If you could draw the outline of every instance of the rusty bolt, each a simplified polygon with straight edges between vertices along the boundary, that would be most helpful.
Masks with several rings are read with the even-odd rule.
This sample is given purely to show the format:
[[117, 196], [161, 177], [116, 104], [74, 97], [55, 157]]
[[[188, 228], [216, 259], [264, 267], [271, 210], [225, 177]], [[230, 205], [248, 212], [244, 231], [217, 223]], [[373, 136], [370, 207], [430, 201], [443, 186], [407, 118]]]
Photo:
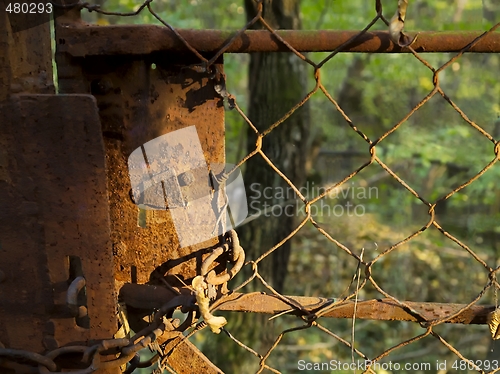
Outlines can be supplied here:
[[183, 173], [181, 173], [178, 177], [179, 184], [182, 188], [184, 186], [188, 186], [194, 183], [195, 179], [195, 178], [192, 172], [191, 171], [187, 171]]
[[80, 318], [86, 317], [88, 315], [88, 311], [86, 306], [79, 306], [77, 310], [77, 317]]

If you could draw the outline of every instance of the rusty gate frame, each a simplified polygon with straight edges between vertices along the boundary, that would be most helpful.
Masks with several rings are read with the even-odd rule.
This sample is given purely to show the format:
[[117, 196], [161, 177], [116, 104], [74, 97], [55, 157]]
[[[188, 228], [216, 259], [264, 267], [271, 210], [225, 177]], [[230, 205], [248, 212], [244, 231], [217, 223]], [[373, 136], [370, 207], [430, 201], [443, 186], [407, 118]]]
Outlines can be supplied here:
[[[97, 26], [84, 24], [77, 9], [61, 11], [55, 22], [55, 37], [59, 95], [52, 84], [49, 22], [14, 35], [5, 21], [1, 42], [7, 57], [0, 61], [1, 96], [0, 157], [0, 194], [8, 198], [0, 214], [0, 255], [0, 346], [42, 352], [78, 342], [88, 345], [114, 336], [118, 328], [116, 313], [119, 294], [137, 316], [143, 316], [177, 295], [160, 285], [157, 274], [166, 275], [181, 295], [192, 292], [185, 285], [200, 272], [201, 263], [217, 243], [217, 239], [179, 250], [170, 215], [166, 212], [147, 213], [147, 228], [137, 226], [137, 208], [130, 200], [126, 160], [131, 151], [152, 138], [194, 124], [200, 135], [205, 158], [211, 162], [224, 163], [224, 98], [215, 91], [212, 71], [204, 71], [179, 36], [200, 53], [216, 61], [217, 70], [223, 72], [223, 53], [240, 53], [289, 51], [289, 45], [300, 52], [325, 51], [380, 53], [399, 53], [408, 51], [394, 44], [387, 32], [329, 31], [278, 31], [287, 46], [267, 30], [253, 30], [235, 34], [227, 31], [172, 30], [152, 25], [117, 26]], [[332, 299], [293, 296], [284, 298], [280, 295], [229, 293], [213, 305], [219, 310], [274, 314], [286, 311], [306, 317], [321, 309], [324, 317], [353, 318], [354, 305], [348, 301], [326, 310]], [[358, 301], [356, 319], [420, 321], [415, 315], [436, 319], [452, 315], [465, 308], [466, 304], [449, 304], [405, 302], [412, 310], [389, 299]], [[417, 52], [459, 52], [479, 36], [477, 32], [421, 32], [413, 47]], [[220, 372], [185, 339], [172, 353], [171, 365], [180, 373], [203, 367], [204, 372]], [[485, 324], [494, 306], [472, 306], [454, 317], [450, 323]], [[500, 53], [500, 32], [492, 32], [474, 45], [468, 52]], [[195, 352], [200, 359], [186, 366], [182, 359]], [[68, 293], [78, 298], [76, 311], [68, 306]], [[86, 280], [76, 292], [69, 287], [82, 277]], [[118, 369], [100, 369], [99, 373], [117, 373]], [[9, 364], [11, 369], [22, 372], [24, 366]]]

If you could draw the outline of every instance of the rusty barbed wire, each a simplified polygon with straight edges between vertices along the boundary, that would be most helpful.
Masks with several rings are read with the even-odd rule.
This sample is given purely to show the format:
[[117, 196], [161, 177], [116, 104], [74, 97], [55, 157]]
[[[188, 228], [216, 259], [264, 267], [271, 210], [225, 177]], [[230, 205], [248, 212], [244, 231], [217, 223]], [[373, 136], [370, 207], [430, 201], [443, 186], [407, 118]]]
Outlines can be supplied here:
[[[253, 281], [258, 281], [274, 296], [288, 305], [291, 311], [295, 312], [302, 325], [281, 331], [267, 351], [259, 353], [241, 341], [225, 328], [220, 326], [223, 332], [236, 344], [259, 359], [259, 373], [266, 369], [277, 374], [281, 372], [266, 362], [286, 334], [307, 329], [317, 329], [352, 350], [352, 354], [372, 363], [379, 362], [394, 351], [427, 337], [433, 337], [456, 356], [472, 365], [480, 373], [486, 372], [466, 357], [433, 328], [450, 321], [476, 304], [490, 288], [500, 288], [496, 280], [496, 274], [500, 267], [493, 268], [477, 253], [457, 237], [448, 232], [436, 221], [435, 207], [475, 181], [498, 162], [500, 155], [500, 142], [474, 121], [447, 95], [440, 83], [439, 75], [467, 52], [482, 39], [500, 27], [500, 22], [489, 29], [440, 66], [436, 68], [411, 46], [418, 37], [409, 38], [403, 31], [408, 2], [400, 0], [398, 10], [390, 20], [385, 17], [381, 0], [374, 0], [375, 15], [359, 33], [344, 43], [318, 63], [298, 51], [270, 26], [263, 16], [263, 0], [257, 1], [257, 14], [231, 37], [212, 58], [207, 58], [189, 44], [176, 29], [164, 20], [154, 11], [154, 0], [147, 0], [134, 11], [123, 13], [102, 10], [99, 6], [80, 1], [72, 4], [53, 4], [62, 8], [86, 9], [103, 15], [124, 16], [135, 16], [147, 9], [154, 18], [173, 32], [176, 36], [199, 61], [199, 67], [204, 71], [213, 72], [213, 79], [217, 80], [220, 94], [241, 117], [257, 136], [255, 149], [243, 157], [230, 171], [218, 177], [222, 183], [232, 172], [258, 154], [294, 192], [303, 205], [306, 215], [286, 237], [271, 248], [265, 248], [259, 258], [248, 261], [245, 265], [253, 269], [252, 275], [233, 290], [238, 290]], [[383, 22], [387, 27], [393, 41], [410, 52], [422, 65], [427, 67], [433, 74], [432, 90], [408, 111], [404, 117], [376, 139], [372, 139], [360, 129], [328, 91], [321, 81], [321, 69], [340, 52], [355, 42], [379, 22]], [[438, 93], [465, 122], [494, 145], [491, 161], [472, 177], [432, 202], [427, 200], [377, 156], [377, 148], [388, 136], [397, 131], [422, 107]], [[366, 261], [352, 249], [330, 234], [315, 221], [310, 211], [313, 204], [348, 182], [372, 164], [378, 164], [395, 181], [428, 208], [429, 219], [427, 223], [398, 242], [384, 248], [370, 261]], [[457, 244], [487, 271], [489, 280], [470, 302], [446, 316], [430, 319], [407, 303], [385, 291], [373, 277], [373, 266], [398, 248], [424, 233], [431, 226], [435, 227], [443, 236]], [[262, 145], [268, 135], [320, 91], [345, 121], [351, 130], [366, 142], [369, 159], [342, 179], [313, 198], [306, 197], [263, 151]], [[313, 67], [314, 88], [280, 118], [260, 132], [225, 87], [225, 74], [212, 69], [217, 59], [227, 51], [237, 38], [246, 32], [257, 22], [302, 62]], [[344, 297], [330, 302], [312, 312], [299, 302], [276, 291], [259, 272], [259, 264], [293, 237], [309, 221], [321, 235], [357, 262], [359, 271], [355, 290]], [[186, 331], [194, 326], [197, 309], [194, 295], [178, 295], [159, 309], [148, 326], [131, 338], [105, 340], [94, 346], [74, 346], [55, 349], [43, 355], [25, 351], [0, 347], [0, 358], [38, 366], [40, 373], [58, 373], [59, 368], [54, 361], [58, 356], [69, 353], [79, 353], [86, 368], [68, 372], [82, 374], [91, 373], [101, 368], [119, 367], [131, 363], [124, 373], [131, 373], [135, 368], [148, 367], [159, 361], [161, 368], [174, 372], [167, 366], [164, 354], [158, 353], [146, 362], [141, 362], [138, 352], [156, 341], [164, 334]], [[350, 342], [326, 328], [319, 322], [324, 315], [358, 297], [360, 292], [367, 284], [408, 312], [426, 331], [391, 347], [371, 359]], [[217, 294], [212, 287], [227, 283], [244, 266], [245, 254], [235, 233], [231, 232], [223, 245], [215, 249], [201, 267], [202, 284], [197, 292], [204, 293], [203, 297], [197, 294], [198, 305], [203, 298], [214, 299]], [[235, 268], [222, 275], [218, 275], [208, 270], [215, 259], [229, 251]], [[77, 295], [85, 283], [83, 278], [77, 278], [72, 286], [72, 292], [68, 294], [68, 301], [77, 315], [84, 315], [85, 310], [78, 310]], [[180, 329], [169, 316], [178, 307], [186, 308], [189, 314]], [[223, 293], [205, 312], [205, 317], [218, 310], [229, 296]], [[183, 339], [187, 339], [207, 327], [207, 323], [201, 322]], [[101, 356], [106, 352], [114, 352], [116, 358], [111, 361], [101, 361]], [[375, 373], [370, 364], [364, 372]], [[490, 372], [499, 372], [499, 367]]]

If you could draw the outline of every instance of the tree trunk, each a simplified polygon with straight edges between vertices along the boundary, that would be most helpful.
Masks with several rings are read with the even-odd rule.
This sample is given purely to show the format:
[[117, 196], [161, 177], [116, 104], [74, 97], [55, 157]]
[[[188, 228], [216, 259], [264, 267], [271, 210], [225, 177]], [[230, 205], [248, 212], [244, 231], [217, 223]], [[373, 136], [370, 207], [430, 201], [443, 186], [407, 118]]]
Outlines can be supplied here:
[[[239, 229], [239, 234], [249, 260], [255, 260], [263, 253], [285, 238], [297, 226], [297, 204], [285, 201], [295, 197], [290, 187], [266, 162], [261, 156], [257, 155], [246, 163], [244, 177], [247, 193], [250, 215], [274, 206], [274, 208]], [[251, 55], [249, 74], [249, 91], [250, 99], [248, 117], [261, 133], [284, 115], [306, 95], [306, 63], [292, 53], [256, 53]], [[309, 129], [309, 112], [307, 103], [264, 138], [262, 149], [267, 156], [297, 187], [301, 187], [305, 182], [306, 177], [305, 168], [308, 147]], [[299, 0], [265, 0], [263, 6], [263, 17], [275, 29], [300, 29], [299, 8]], [[291, 245], [289, 240], [259, 264], [259, 272], [279, 293], [283, 291]], [[248, 19], [252, 19], [256, 13], [254, 0], [244, 0]], [[248, 152], [255, 150], [256, 135], [249, 127], [247, 147]], [[262, 28], [259, 22], [254, 28]], [[286, 209], [286, 205], [294, 205]], [[244, 276], [250, 276], [248, 271]]]
[[[288, 185], [266, 162], [259, 154], [245, 163], [244, 177], [250, 215], [268, 207], [276, 205], [275, 209], [238, 228], [240, 241], [245, 251], [247, 260], [255, 260], [288, 235], [296, 226], [298, 222], [295, 203], [287, 202], [294, 209], [289, 208], [287, 216], [283, 211], [283, 204], [295, 195], [284, 196], [279, 192], [291, 190]], [[306, 63], [292, 53], [256, 53], [251, 55], [249, 71], [249, 104], [248, 117], [260, 132], [264, 131], [283, 116], [306, 96]], [[262, 149], [267, 156], [298, 188], [305, 184], [306, 174], [305, 170], [309, 139], [309, 111], [307, 103], [293, 114], [264, 138]], [[264, 355], [280, 332], [273, 328], [273, 322], [268, 322], [268, 316], [242, 313], [227, 314], [228, 324], [226, 329], [238, 339], [260, 353]], [[208, 346], [204, 350], [214, 363], [227, 373], [251, 373], [258, 369], [259, 360], [228, 339], [221, 337]], [[299, 14], [299, 0], [264, 0], [263, 15], [266, 21], [275, 29], [296, 29], [300, 27]], [[283, 292], [291, 246], [289, 240], [259, 264], [259, 273], [279, 292]], [[251, 0], [244, 0], [248, 19], [252, 19], [256, 13], [255, 2]], [[250, 128], [248, 132], [247, 151], [252, 152], [256, 146], [256, 135]], [[251, 269], [247, 265], [232, 284], [238, 284], [252, 275]], [[259, 287], [259, 281], [255, 280], [242, 290], [249, 293]], [[262, 28], [259, 23], [253, 28]], [[264, 193], [265, 187], [267, 192], [265, 198]]]

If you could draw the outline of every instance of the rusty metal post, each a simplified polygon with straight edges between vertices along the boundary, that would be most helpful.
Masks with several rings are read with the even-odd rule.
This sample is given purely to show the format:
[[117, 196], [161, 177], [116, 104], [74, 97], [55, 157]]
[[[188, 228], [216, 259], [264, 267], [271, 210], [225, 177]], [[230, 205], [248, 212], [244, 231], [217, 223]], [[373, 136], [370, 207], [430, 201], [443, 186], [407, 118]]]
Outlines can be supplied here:
[[[61, 346], [79, 344], [89, 344], [93, 341], [110, 338], [117, 328], [110, 239], [108, 202], [105, 171], [105, 157], [98, 112], [94, 98], [89, 95], [54, 95], [52, 76], [52, 53], [50, 43], [49, 15], [33, 27], [14, 32], [9, 18], [2, 12], [0, 23], [0, 119], [0, 341], [4, 347], [42, 353]], [[78, 319], [66, 303], [66, 296], [70, 282], [78, 276], [85, 276], [86, 285], [80, 310], [85, 313]], [[3, 368], [1, 372], [29, 373], [29, 367], [8, 362], [10, 369]], [[114, 374], [117, 370], [100, 372]]]
[[[191, 126], [196, 127], [205, 158], [210, 163], [224, 163], [224, 110], [221, 97], [217, 97], [208, 73], [199, 73], [183, 67], [198, 61], [185, 57], [177, 62], [172, 55], [143, 58], [113, 57], [84, 60], [82, 64], [87, 79], [98, 102], [106, 146], [112, 234], [116, 268], [115, 273], [117, 281], [145, 283], [149, 280], [152, 272], [170, 260], [179, 264], [176, 269], [168, 269], [186, 280], [195, 276], [197, 267], [201, 266], [201, 253], [196, 262], [195, 253], [201, 248], [206, 248], [217, 243], [216, 239], [206, 242], [194, 247], [180, 248], [170, 212], [162, 210], [141, 212], [129, 197], [131, 188], [127, 164], [127, 160], [131, 152], [146, 142], [173, 131]], [[145, 216], [145, 224], [139, 225], [141, 213]]]
[[0, 4], [3, 8], [0, 15], [0, 102], [5, 100], [13, 94], [26, 93], [41, 93], [48, 94], [55, 93], [52, 77], [52, 60], [50, 30], [50, 14], [42, 14], [39, 15], [41, 21], [37, 26], [27, 29], [17, 31], [13, 30], [13, 26], [6, 12], [4, 11], [6, 4], [2, 1]]
[[[49, 15], [46, 15], [47, 22], [30, 29], [14, 32], [6, 12], [0, 12], [0, 102], [2, 115], [0, 125], [0, 215], [0, 269], [2, 273], [0, 287], [0, 342], [7, 346], [22, 348], [31, 348], [37, 351], [43, 350], [42, 341], [43, 320], [35, 319], [28, 311], [23, 315], [16, 316], [19, 309], [29, 311], [37, 294], [42, 294], [33, 283], [44, 275], [38, 273], [33, 280], [32, 275], [22, 274], [23, 267], [38, 269], [42, 265], [34, 255], [39, 253], [32, 248], [38, 244], [35, 234], [24, 225], [23, 207], [30, 207], [18, 200], [19, 210], [7, 213], [8, 195], [6, 190], [13, 182], [14, 177], [10, 169], [14, 164], [13, 155], [9, 151], [9, 141], [14, 140], [6, 137], [5, 132], [9, 119], [4, 117], [6, 108], [11, 107], [11, 95], [22, 92], [41, 93], [53, 93], [50, 40]], [[16, 222], [19, 227], [10, 227], [15, 231], [9, 232], [8, 222]], [[24, 255], [23, 261], [16, 257]], [[46, 284], [45, 278], [39, 285]]]
[[[108, 338], [116, 331], [111, 249], [109, 237], [109, 222], [103, 147], [95, 102], [89, 95], [21, 95], [1, 105], [2, 124], [0, 131], [4, 153], [0, 194], [2, 201], [0, 216], [1, 267], [5, 274], [5, 281], [0, 285], [2, 316], [0, 320], [6, 333], [5, 344], [11, 347], [39, 352], [72, 343]], [[66, 307], [66, 294], [70, 281], [80, 275], [85, 276], [89, 321], [79, 326]]]

